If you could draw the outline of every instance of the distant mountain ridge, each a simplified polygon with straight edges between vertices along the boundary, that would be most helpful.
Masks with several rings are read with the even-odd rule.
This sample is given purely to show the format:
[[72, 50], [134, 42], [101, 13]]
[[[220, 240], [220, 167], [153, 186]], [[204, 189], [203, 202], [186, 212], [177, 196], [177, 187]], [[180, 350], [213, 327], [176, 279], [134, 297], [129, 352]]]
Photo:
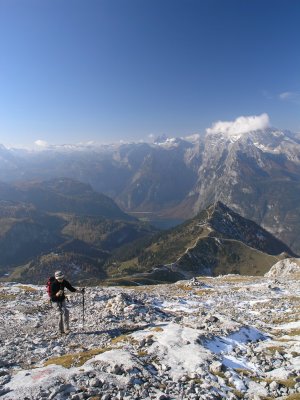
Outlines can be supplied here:
[[[26, 207], [20, 202], [20, 213], [16, 212], [18, 204], [5, 201], [0, 208], [0, 272], [8, 271], [10, 280], [41, 283], [56, 269], [62, 269], [72, 277], [74, 281], [86, 284], [104, 283], [109, 284], [162, 283], [202, 275], [214, 276], [231, 273], [247, 275], [264, 275], [276, 262], [296, 255], [288, 247], [254, 222], [242, 217], [220, 202], [216, 202], [186, 222], [172, 229], [159, 233], [141, 222], [105, 218], [100, 216], [70, 214], [65, 212], [53, 213], [44, 212], [34, 207]], [[11, 216], [6, 216], [5, 207], [14, 212]]]
[[139, 221], [123, 212], [113, 201], [106, 196], [96, 192], [88, 185], [66, 178], [42, 182], [28, 182], [12, 185], [0, 183], [0, 276], [6, 274], [12, 279], [29, 282], [32, 278], [34, 282], [42, 283], [46, 276], [53, 273], [54, 268], [64, 268], [77, 276], [77, 280], [84, 280], [92, 278], [105, 278], [106, 274], [103, 268], [106, 261], [113, 253], [117, 249], [144, 237], [151, 236], [156, 230], [152, 227]]
[[100, 193], [95, 192], [90, 185], [74, 180], [67, 178], [59, 178], [46, 181], [29, 181], [17, 183], [12, 185], [0, 183], [0, 199], [33, 205], [43, 212], [64, 212], [80, 214], [85, 214], [110, 218], [118, 218], [126, 220], [132, 220], [134, 219], [125, 213], [116, 205], [112, 199]]
[[[156, 235], [153, 239], [149, 239], [147, 245], [137, 251], [134, 257], [130, 259], [118, 259], [115, 264], [122, 273], [119, 277], [121, 282], [125, 280], [139, 282], [170, 281], [202, 275], [219, 275], [231, 273], [246, 275], [262, 275], [269, 270], [272, 265], [283, 258], [295, 256], [289, 247], [254, 222], [242, 217], [219, 201], [200, 212], [197, 216], [174, 228]], [[117, 275], [112, 282], [118, 282]]]
[[65, 176], [90, 184], [92, 188], [111, 197], [126, 212], [141, 211], [153, 212], [161, 216], [171, 218], [191, 218], [202, 209], [219, 200], [243, 216], [253, 220], [284, 241], [296, 252], [300, 253], [300, 134], [284, 131], [273, 128], [266, 129], [231, 135], [221, 132], [208, 132], [205, 137], [198, 135], [188, 138], [160, 138], [154, 143], [135, 143], [97, 147], [51, 147], [42, 152], [30, 152], [0, 148], [0, 181], [25, 181], [29, 179], [49, 179]]

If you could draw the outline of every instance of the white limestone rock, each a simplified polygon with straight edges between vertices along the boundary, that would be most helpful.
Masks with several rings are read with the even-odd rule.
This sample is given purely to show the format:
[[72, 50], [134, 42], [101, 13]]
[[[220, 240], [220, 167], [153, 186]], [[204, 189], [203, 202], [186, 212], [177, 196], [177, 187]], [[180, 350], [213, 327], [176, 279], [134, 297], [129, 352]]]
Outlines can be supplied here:
[[299, 274], [300, 272], [300, 258], [287, 258], [277, 262], [277, 263], [273, 265], [269, 271], [265, 275], [265, 277], [272, 278], [283, 277], [295, 274]]

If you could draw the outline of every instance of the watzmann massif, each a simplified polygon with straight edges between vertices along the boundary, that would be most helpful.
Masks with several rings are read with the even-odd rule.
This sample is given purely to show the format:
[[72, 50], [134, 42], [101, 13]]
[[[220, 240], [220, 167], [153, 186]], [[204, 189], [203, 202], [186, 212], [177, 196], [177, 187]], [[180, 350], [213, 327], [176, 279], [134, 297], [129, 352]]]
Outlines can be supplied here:
[[[92, 147], [50, 147], [42, 152], [0, 148], [1, 252], [0, 268], [3, 274], [14, 271], [16, 279], [28, 280], [39, 271], [44, 271], [55, 261], [84, 266], [78, 270], [78, 280], [85, 281], [95, 277], [100, 280], [117, 280], [121, 277], [134, 275], [156, 281], [174, 280], [182, 276], [182, 264], [190, 276], [201, 271], [210, 274], [229, 272], [262, 274], [274, 264], [270, 257], [283, 257], [279, 254], [294, 255], [300, 253], [300, 134], [268, 128], [268, 129], [240, 134], [211, 133], [178, 139], [159, 138], [153, 143], [137, 143]], [[137, 216], [141, 213], [162, 218], [176, 218], [188, 221], [170, 231], [158, 233], [156, 229], [129, 216], [128, 214]], [[261, 239], [261, 227], [275, 236], [271, 247], [260, 248], [265, 240], [249, 240], [239, 236], [249, 220], [256, 222], [257, 232], [249, 235]], [[225, 228], [234, 215], [239, 215], [239, 228], [228, 233]], [[258, 254], [264, 254], [264, 261], [258, 261]], [[212, 218], [203, 219], [209, 212]], [[199, 261], [199, 257], [204, 259], [205, 263]]]

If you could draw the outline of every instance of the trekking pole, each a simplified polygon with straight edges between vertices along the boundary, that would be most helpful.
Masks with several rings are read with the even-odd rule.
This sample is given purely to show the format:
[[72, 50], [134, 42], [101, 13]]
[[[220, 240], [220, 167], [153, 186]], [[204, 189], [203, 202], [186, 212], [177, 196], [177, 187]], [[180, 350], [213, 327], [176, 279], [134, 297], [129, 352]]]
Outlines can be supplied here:
[[63, 315], [62, 302], [60, 301], [59, 300], [58, 305], [59, 310], [60, 314], [59, 327], [60, 332], [64, 331], [63, 330]]
[[84, 310], [85, 300], [84, 296], [85, 290], [83, 287], [82, 290], [81, 290], [83, 298], [82, 299], [82, 317], [83, 321], [82, 324], [84, 330]]

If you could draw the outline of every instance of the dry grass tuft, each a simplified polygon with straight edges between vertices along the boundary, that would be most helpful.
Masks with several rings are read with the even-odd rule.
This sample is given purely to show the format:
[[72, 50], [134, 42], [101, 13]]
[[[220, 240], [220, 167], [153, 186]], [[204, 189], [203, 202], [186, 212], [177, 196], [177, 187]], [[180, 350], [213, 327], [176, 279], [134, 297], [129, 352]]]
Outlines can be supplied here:
[[36, 292], [39, 291], [35, 288], [29, 287], [31, 286], [23, 285], [18, 285], [17, 287], [26, 292]]
[[283, 379], [276, 379], [266, 378], [268, 379], [263, 378], [253, 377], [253, 381], [260, 382], [266, 382], [269, 384], [274, 381], [280, 385], [281, 385], [287, 388], [292, 388], [295, 386], [296, 382], [295, 383], [295, 378]]
[[138, 344], [138, 341], [133, 338], [127, 334], [123, 334], [123, 335], [118, 336], [112, 339], [111, 342], [114, 345], [118, 344], [123, 342], [131, 344]]
[[0, 292], [0, 300], [11, 301], [16, 299], [16, 295], [14, 294], [2, 292]]
[[219, 279], [222, 280], [226, 282], [230, 282], [234, 283], [238, 282], [239, 283], [246, 282], [244, 283], [250, 282], [261, 279], [261, 277], [253, 276], [240, 275], [238, 276], [234, 275], [236, 276], [224, 276]]
[[285, 353], [285, 347], [283, 346], [270, 346], [265, 349], [270, 352], [272, 354], [276, 353], [277, 352], [281, 353]]
[[213, 289], [197, 289], [199, 290], [195, 290], [194, 294], [198, 296], [203, 296], [212, 295], [216, 293], [217, 292]]
[[69, 354], [57, 357], [52, 358], [44, 362], [44, 365], [47, 366], [53, 364], [60, 365], [66, 368], [77, 367], [81, 366], [87, 361], [97, 355], [113, 349], [111, 347], [107, 347], [105, 348], [97, 349], [93, 349], [88, 351], [74, 354]]
[[239, 399], [243, 399], [244, 397], [243, 393], [237, 390], [238, 389], [233, 389], [232, 393]]
[[300, 336], [300, 329], [298, 328], [294, 328], [296, 329], [289, 329], [286, 334], [289, 336]]
[[295, 322], [299, 321], [299, 317], [296, 315], [291, 315], [289, 316], [283, 316], [280, 318], [278, 318], [272, 319], [272, 323], [275, 325], [286, 324], [286, 323]]
[[300, 301], [300, 296], [293, 295], [291, 296], [286, 296], [286, 299], [291, 302], [299, 303]]
[[285, 400], [300, 400], [300, 393], [296, 393], [298, 394], [293, 394], [286, 397]]
[[243, 376], [248, 376], [248, 377], [253, 375], [252, 371], [246, 369], [240, 368], [235, 368], [235, 371], [239, 374]]
[[159, 327], [155, 327], [151, 329], [151, 331], [158, 332], [162, 332], [163, 330], [163, 328]]
[[189, 291], [193, 290], [193, 288], [187, 284], [177, 284], [176, 287], [177, 288], [184, 291]]
[[144, 357], [148, 355], [148, 352], [145, 350], [140, 350], [137, 352], [137, 356], [140, 357]]

